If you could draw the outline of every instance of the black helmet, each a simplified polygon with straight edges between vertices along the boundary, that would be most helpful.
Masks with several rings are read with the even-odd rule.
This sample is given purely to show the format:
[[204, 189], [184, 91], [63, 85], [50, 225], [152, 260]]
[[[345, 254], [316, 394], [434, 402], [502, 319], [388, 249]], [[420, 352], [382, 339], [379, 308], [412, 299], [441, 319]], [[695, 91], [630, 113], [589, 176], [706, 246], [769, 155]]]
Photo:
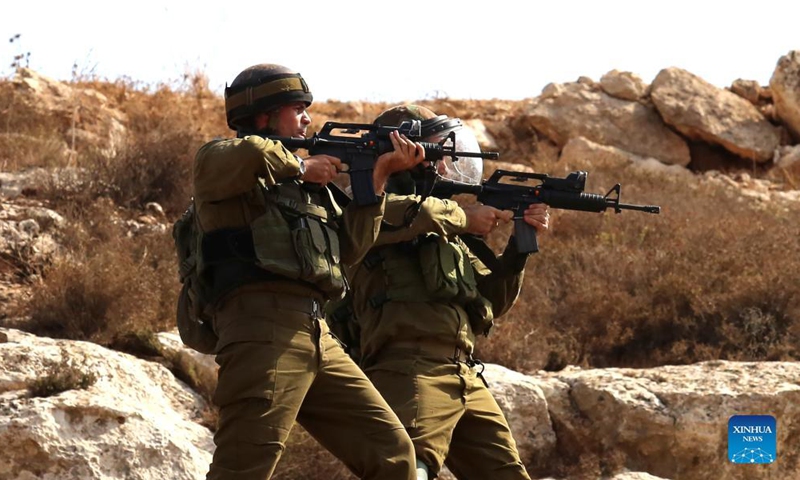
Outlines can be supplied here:
[[303, 77], [298, 73], [286, 67], [275, 64], [258, 64], [250, 67], [239, 73], [230, 86], [226, 85], [225, 94], [226, 117], [229, 128], [236, 130], [250, 127], [249, 120], [257, 113], [273, 110], [285, 104], [293, 102], [304, 102], [307, 106], [312, 103], [313, 97]]

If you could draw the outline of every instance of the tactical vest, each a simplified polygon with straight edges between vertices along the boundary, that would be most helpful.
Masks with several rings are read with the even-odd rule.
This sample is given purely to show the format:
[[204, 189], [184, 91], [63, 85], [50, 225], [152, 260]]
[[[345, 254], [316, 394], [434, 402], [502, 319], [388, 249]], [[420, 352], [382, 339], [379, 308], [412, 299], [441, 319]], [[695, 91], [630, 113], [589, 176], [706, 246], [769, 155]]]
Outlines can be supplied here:
[[363, 263], [367, 269], [382, 268], [384, 273], [386, 290], [370, 298], [369, 303], [374, 308], [378, 308], [387, 302], [431, 302], [454, 303], [463, 306], [468, 313], [473, 331], [478, 334], [487, 334], [492, 325], [493, 316], [490, 303], [478, 292], [476, 274], [465, 246], [456, 241], [450, 241], [438, 235], [431, 234], [411, 241], [373, 249], [366, 257]]
[[452, 243], [437, 235], [429, 235], [415, 240], [373, 249], [365, 258], [363, 264], [367, 269], [382, 268], [385, 278], [386, 290], [369, 299], [370, 304], [376, 308], [389, 301], [410, 302], [449, 302], [462, 303], [477, 296], [477, 285], [474, 271], [464, 249], [456, 243]]
[[327, 188], [317, 188], [294, 181], [269, 187], [259, 186], [264, 199], [265, 213], [253, 219], [249, 226], [241, 229], [221, 229], [203, 234], [200, 260], [198, 266], [201, 272], [210, 271], [213, 278], [213, 295], [217, 297], [243, 284], [267, 280], [295, 280], [313, 287], [329, 299], [341, 298], [347, 286], [340, 265], [340, 249], [338, 237], [338, 221], [342, 213]]

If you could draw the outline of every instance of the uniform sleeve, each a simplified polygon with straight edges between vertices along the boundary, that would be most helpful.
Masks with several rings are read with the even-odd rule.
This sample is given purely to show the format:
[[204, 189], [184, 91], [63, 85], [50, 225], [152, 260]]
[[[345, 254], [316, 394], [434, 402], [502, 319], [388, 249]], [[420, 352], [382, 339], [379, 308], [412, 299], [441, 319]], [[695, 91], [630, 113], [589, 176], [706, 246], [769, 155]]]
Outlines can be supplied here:
[[[467, 220], [465, 212], [455, 201], [429, 197], [423, 200], [417, 195], [397, 195], [389, 194], [387, 200], [384, 220], [387, 225], [398, 228], [385, 228], [381, 229], [376, 245], [393, 244], [411, 240], [420, 235], [428, 233], [436, 233], [441, 236], [448, 237], [465, 232]], [[419, 211], [409, 226], [404, 225], [407, 212], [419, 206]]]
[[495, 271], [490, 271], [471, 251], [469, 255], [478, 277], [478, 289], [481, 295], [491, 302], [494, 318], [498, 318], [509, 311], [519, 296], [524, 278], [524, 271], [527, 255], [520, 255], [516, 249], [516, 243], [512, 236], [507, 247], [499, 259], [499, 268]]
[[281, 180], [299, 175], [299, 160], [279, 142], [255, 136], [242, 138], [213, 141], [201, 147], [195, 158], [193, 171], [194, 193], [196, 199], [206, 202], [211, 202], [225, 199], [247, 192], [256, 186], [258, 179], [262, 178], [267, 186], [273, 185]]
[[344, 210], [339, 234], [340, 250], [343, 263], [347, 266], [352, 266], [361, 261], [370, 249], [375, 245], [383, 218], [386, 204], [386, 195], [382, 195], [376, 204], [363, 206], [351, 202]]

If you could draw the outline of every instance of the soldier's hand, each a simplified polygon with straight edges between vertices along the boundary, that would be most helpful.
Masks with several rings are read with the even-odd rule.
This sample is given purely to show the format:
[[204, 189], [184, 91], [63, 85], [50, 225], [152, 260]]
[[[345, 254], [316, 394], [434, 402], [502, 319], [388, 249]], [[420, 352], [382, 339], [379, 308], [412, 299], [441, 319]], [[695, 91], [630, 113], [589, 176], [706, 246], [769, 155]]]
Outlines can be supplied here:
[[303, 181], [311, 183], [316, 183], [324, 185], [330, 182], [342, 169], [342, 163], [339, 158], [323, 154], [308, 157], [304, 159], [305, 169], [305, 173], [300, 177]]
[[373, 180], [376, 194], [382, 194], [386, 182], [391, 174], [402, 171], [411, 169], [425, 160], [425, 153], [424, 149], [421, 145], [410, 140], [404, 135], [399, 134], [397, 131], [391, 131], [390, 137], [394, 150], [383, 154], [378, 159], [374, 168]]
[[497, 227], [501, 223], [508, 223], [513, 217], [513, 212], [500, 210], [490, 206], [475, 204], [462, 207], [466, 214], [467, 220], [466, 228], [467, 233], [484, 236], [488, 234]]
[[542, 203], [538, 203], [529, 205], [524, 212], [523, 217], [525, 222], [532, 226], [540, 233], [549, 229], [550, 223], [550, 216], [547, 205]]

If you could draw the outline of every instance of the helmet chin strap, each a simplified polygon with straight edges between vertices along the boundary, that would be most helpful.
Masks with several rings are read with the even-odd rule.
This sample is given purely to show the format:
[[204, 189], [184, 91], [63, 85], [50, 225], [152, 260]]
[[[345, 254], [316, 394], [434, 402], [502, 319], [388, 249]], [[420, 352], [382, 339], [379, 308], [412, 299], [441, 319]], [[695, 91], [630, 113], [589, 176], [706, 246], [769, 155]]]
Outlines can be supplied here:
[[261, 128], [257, 128], [255, 125], [247, 129], [241, 129], [237, 130], [237, 137], [240, 138], [251, 135], [256, 135], [264, 138], [273, 135], [277, 135], [279, 120], [279, 107], [268, 112], [264, 112], [267, 116], [267, 124]]
[[268, 122], [266, 128], [267, 131], [273, 132], [277, 132], [278, 127], [279, 123], [279, 116], [278, 114], [280, 110], [279, 108], [266, 113], [268, 114]]

